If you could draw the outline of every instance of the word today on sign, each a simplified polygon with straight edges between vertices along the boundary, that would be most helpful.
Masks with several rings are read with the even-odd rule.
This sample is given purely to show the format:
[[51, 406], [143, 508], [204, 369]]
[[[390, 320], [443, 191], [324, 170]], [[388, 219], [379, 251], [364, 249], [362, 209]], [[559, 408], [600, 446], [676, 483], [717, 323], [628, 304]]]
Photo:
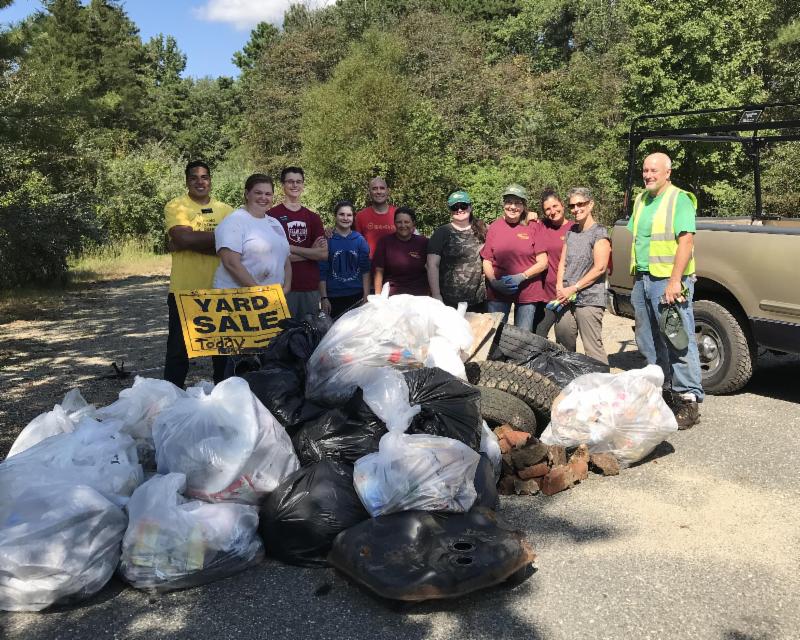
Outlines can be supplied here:
[[278, 285], [230, 289], [209, 289], [175, 292], [187, 353], [190, 358], [212, 355], [226, 355], [262, 351], [273, 337], [280, 333], [279, 321], [290, 316], [282, 288]]

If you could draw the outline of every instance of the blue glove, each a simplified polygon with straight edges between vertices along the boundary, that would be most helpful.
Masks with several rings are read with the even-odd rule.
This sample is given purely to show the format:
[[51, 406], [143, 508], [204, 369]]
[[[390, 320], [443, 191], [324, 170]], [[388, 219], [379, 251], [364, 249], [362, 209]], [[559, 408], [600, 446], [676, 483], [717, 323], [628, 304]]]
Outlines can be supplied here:
[[513, 296], [516, 292], [517, 288], [510, 285], [501, 279], [489, 280], [490, 287], [496, 291], [501, 294], [509, 296]]
[[502, 280], [508, 284], [512, 285], [514, 288], [518, 288], [521, 284], [527, 280], [526, 276], [522, 272], [514, 275], [507, 275], [502, 277]]

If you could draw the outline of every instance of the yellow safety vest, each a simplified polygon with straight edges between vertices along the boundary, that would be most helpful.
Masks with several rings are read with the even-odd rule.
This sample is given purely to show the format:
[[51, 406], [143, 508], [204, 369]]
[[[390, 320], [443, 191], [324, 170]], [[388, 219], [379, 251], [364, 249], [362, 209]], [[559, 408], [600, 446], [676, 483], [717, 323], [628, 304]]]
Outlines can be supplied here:
[[[662, 195], [661, 201], [653, 217], [650, 241], [649, 258], [648, 262], [650, 274], [656, 277], [667, 277], [671, 276], [678, 245], [674, 231], [674, 217], [679, 193], [684, 192], [697, 208], [697, 200], [695, 195], [690, 192], [681, 190], [673, 185], [669, 185]], [[645, 190], [637, 196], [633, 209], [633, 233], [634, 239], [631, 249], [630, 273], [635, 274], [636, 268], [635, 241], [640, 214], [644, 207]], [[695, 271], [695, 261], [693, 253], [682, 275], [692, 275]]]

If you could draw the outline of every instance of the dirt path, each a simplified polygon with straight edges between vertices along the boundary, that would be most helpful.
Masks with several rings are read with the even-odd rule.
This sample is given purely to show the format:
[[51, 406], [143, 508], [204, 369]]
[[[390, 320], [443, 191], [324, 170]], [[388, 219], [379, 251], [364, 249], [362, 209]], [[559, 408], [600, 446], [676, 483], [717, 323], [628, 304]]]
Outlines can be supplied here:
[[[33, 299], [29, 305], [14, 304], [17, 319], [0, 316], [0, 435], [0, 456], [4, 456], [17, 434], [31, 419], [60, 402], [66, 392], [77, 385], [87, 401], [102, 406], [115, 401], [120, 390], [134, 382], [132, 377], [122, 380], [114, 378], [111, 363], [124, 364], [125, 370], [142, 373], [146, 377], [161, 377], [167, 321], [166, 301], [168, 278], [163, 273], [95, 283], [46, 298]], [[210, 367], [205, 359], [191, 363], [190, 380], [210, 377]]]

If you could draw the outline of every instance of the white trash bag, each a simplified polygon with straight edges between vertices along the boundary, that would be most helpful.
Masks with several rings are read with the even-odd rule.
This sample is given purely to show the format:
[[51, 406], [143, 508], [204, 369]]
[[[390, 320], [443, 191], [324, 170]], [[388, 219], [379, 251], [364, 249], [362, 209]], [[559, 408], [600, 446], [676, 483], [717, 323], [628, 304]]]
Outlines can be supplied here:
[[120, 391], [118, 400], [108, 406], [97, 410], [97, 417], [101, 420], [115, 419], [121, 422], [123, 431], [127, 433], [139, 441], [143, 440], [152, 442], [152, 426], [159, 413], [181, 398], [186, 397], [186, 392], [167, 380], [144, 378], [136, 375], [133, 386]]
[[257, 532], [259, 512], [255, 506], [227, 503], [212, 504], [184, 498], [181, 493], [185, 488], [185, 476], [180, 473], [171, 473], [164, 476], [156, 475], [138, 488], [127, 505], [129, 524], [123, 540], [120, 572], [123, 578], [136, 588], [166, 591], [195, 586], [233, 575], [260, 562], [264, 555], [263, 546]]
[[[472, 331], [466, 319], [457, 311], [430, 297], [400, 294], [388, 298], [388, 284], [381, 295], [370, 295], [367, 303], [346, 313], [336, 321], [309, 358], [307, 369], [306, 397], [313, 400], [341, 401], [350, 397], [357, 386], [369, 378], [373, 369], [388, 366], [402, 368], [423, 366], [428, 358], [432, 338], [437, 337], [435, 359], [443, 361], [446, 366], [453, 368], [452, 355], [468, 351], [472, 343]], [[445, 355], [448, 344], [452, 354]]]
[[180, 399], [158, 415], [153, 428], [158, 472], [162, 474], [178, 472], [186, 475], [186, 495], [212, 502], [235, 502], [255, 504], [300, 466], [287, 432], [252, 393], [246, 381], [235, 376], [217, 384], [210, 393]]
[[128, 522], [124, 512], [92, 488], [84, 485], [66, 485], [55, 482], [50, 485], [31, 487], [21, 495], [16, 496], [0, 493], [0, 609], [8, 611], [38, 611], [54, 604], [66, 604], [86, 599], [101, 589], [113, 575], [120, 558], [120, 544]]
[[437, 436], [404, 433], [419, 408], [409, 406], [408, 389], [402, 374], [389, 368], [375, 369], [373, 384], [364, 388], [364, 399], [373, 411], [386, 422], [389, 432], [380, 439], [378, 451], [358, 459], [354, 467], [354, 486], [366, 509], [372, 517], [401, 511], [414, 510], [465, 512], [471, 508], [477, 496], [473, 479], [481, 456], [466, 445], [454, 439]]
[[502, 460], [502, 452], [500, 448], [499, 441], [496, 435], [489, 427], [485, 420], [482, 423], [482, 430], [479, 451], [486, 454], [492, 466], [496, 480], [499, 480], [501, 474]]
[[8, 453], [8, 457], [15, 455], [54, 435], [72, 432], [79, 421], [85, 416], [94, 417], [96, 409], [93, 405], [88, 404], [77, 388], [69, 391], [60, 405], [55, 405], [52, 411], [41, 414], [32, 420], [19, 434]]
[[53, 436], [0, 463], [0, 496], [21, 496], [32, 487], [47, 485], [53, 483], [90, 486], [117, 505], [123, 506], [135, 489], [143, 480], [143, 470], [138, 461], [135, 442], [130, 436], [122, 432], [119, 423], [102, 423], [84, 416], [72, 432]]
[[612, 453], [622, 466], [627, 466], [644, 458], [662, 441], [677, 430], [678, 426], [674, 415], [662, 398], [663, 373], [660, 367], [649, 364], [646, 368], [614, 374], [596, 373], [582, 375], [569, 384], [554, 401], [551, 411], [551, 422], [542, 434], [541, 441], [547, 444], [555, 444], [569, 447], [587, 443], [590, 453]]

